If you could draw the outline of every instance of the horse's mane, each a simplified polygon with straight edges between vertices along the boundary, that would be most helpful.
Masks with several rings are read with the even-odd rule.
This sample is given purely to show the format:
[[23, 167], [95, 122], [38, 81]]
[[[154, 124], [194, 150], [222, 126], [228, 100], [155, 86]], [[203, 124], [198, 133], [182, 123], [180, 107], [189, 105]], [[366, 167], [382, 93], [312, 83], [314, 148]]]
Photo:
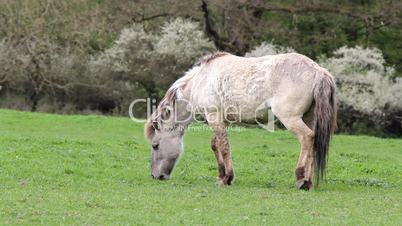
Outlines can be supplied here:
[[209, 54], [200, 58], [197, 63], [196, 65], [203, 65], [208, 63], [217, 58], [228, 55], [232, 55], [229, 53], [221, 51], [217, 51], [217, 52]]
[[166, 103], [172, 103], [173, 100], [177, 98], [177, 95], [178, 91], [184, 89], [184, 88], [191, 79], [197, 74], [198, 74], [202, 66], [210, 62], [215, 59], [226, 55], [230, 55], [230, 53], [219, 51], [218, 52], [212, 53], [202, 57], [198, 60], [198, 63], [194, 65], [191, 69], [186, 72], [184, 76], [180, 78], [175, 82], [173, 84], [167, 91], [164, 97], [161, 101], [159, 105], [159, 106], [163, 106]]
[[144, 134], [146, 138], [150, 139], [154, 136], [155, 129], [152, 122], [162, 114], [164, 113], [163, 110], [164, 109], [166, 110], [165, 106], [169, 105], [174, 108], [174, 103], [177, 98], [181, 98], [182, 93], [181, 92], [186, 86], [191, 79], [200, 71], [201, 67], [199, 66], [194, 66], [194, 67], [187, 71], [184, 76], [180, 78], [175, 82], [172, 85], [167, 91], [165, 95], [161, 101], [160, 102], [156, 110], [148, 119], [146, 123], [145, 124], [144, 130]]
[[167, 105], [174, 105], [175, 99], [180, 98], [181, 92], [186, 86], [191, 79], [200, 72], [202, 66], [209, 63], [215, 59], [223, 56], [230, 55], [230, 53], [218, 51], [214, 53], [201, 57], [195, 65], [191, 69], [186, 72], [184, 76], [180, 78], [175, 82], [172, 85], [167, 91], [165, 95], [159, 104], [155, 112], [148, 119], [145, 124], [144, 131], [145, 138], [152, 139], [153, 135], [154, 135], [155, 129], [153, 126], [153, 121], [157, 118], [164, 113], [160, 110], [166, 108], [163, 108]]
[[184, 76], [175, 81], [172, 85], [167, 91], [164, 97], [161, 101], [158, 106], [158, 108], [163, 106], [167, 104], [171, 104], [176, 98], [180, 98], [180, 90], [183, 90], [191, 79], [200, 71], [200, 66], [195, 66], [186, 72]]

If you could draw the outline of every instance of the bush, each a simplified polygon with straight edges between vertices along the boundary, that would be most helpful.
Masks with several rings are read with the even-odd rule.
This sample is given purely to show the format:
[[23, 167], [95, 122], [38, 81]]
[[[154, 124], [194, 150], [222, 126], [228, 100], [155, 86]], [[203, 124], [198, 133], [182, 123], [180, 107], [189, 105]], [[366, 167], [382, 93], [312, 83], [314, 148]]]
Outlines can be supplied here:
[[124, 103], [121, 107], [126, 111], [131, 101], [138, 97], [148, 97], [160, 99], [167, 88], [172, 83], [179, 77], [200, 57], [208, 52], [215, 50], [214, 46], [209, 40], [205, 38], [197, 23], [178, 18], [162, 25], [160, 33], [146, 32], [141, 25], [135, 24], [129, 28], [123, 30], [118, 38], [113, 45], [102, 53], [91, 59], [90, 66], [92, 73], [105, 82], [110, 81], [114, 82], [108, 87], [113, 90]]
[[[35, 39], [31, 39], [13, 46], [10, 42], [2, 42], [1, 47], [3, 55], [0, 60], [0, 64], [4, 73], [1, 85], [3, 87], [0, 94], [5, 100], [1, 101], [1, 106], [8, 106], [13, 105], [17, 108], [21, 109], [22, 104], [26, 105], [32, 111], [36, 111], [39, 107], [42, 109], [51, 109], [51, 112], [57, 112], [67, 103], [72, 101], [77, 104], [78, 100], [77, 96], [77, 90], [82, 90], [82, 87], [90, 87], [94, 86], [94, 82], [90, 80], [87, 68], [87, 57], [71, 52], [69, 48], [61, 47], [48, 41]], [[51, 107], [40, 107], [39, 104], [50, 105], [55, 105]], [[14, 102], [21, 99], [21, 103]], [[13, 98], [7, 98], [11, 96], [15, 97]], [[14, 98], [18, 96], [23, 98]]]
[[345, 111], [341, 115], [339, 124], [344, 126], [346, 130], [353, 131], [357, 124], [361, 124], [354, 122], [345, 124], [346, 121], [351, 121], [346, 118], [351, 117], [358, 121], [363, 121], [367, 124], [370, 124], [371, 131], [382, 132], [386, 132], [398, 130], [401, 131], [400, 122], [398, 127], [398, 114], [402, 116], [402, 102], [400, 99], [402, 96], [402, 78], [396, 78], [392, 79], [394, 71], [393, 67], [385, 67], [385, 61], [380, 50], [375, 48], [369, 48], [355, 47], [353, 48], [343, 47], [334, 52], [334, 57], [328, 58], [321, 57], [319, 61], [322, 66], [327, 68], [336, 78], [338, 86], [338, 95], [341, 105], [341, 110]]
[[0, 41], [0, 99], [0, 107], [6, 107], [53, 112], [96, 112], [125, 114], [131, 101], [139, 97], [143, 98], [148, 97], [159, 99], [170, 84], [179, 77], [201, 56], [216, 49], [209, 40], [205, 38], [197, 23], [181, 18], [163, 24], [159, 32], [146, 32], [141, 24], [134, 24], [130, 27], [122, 30], [116, 41], [107, 49], [91, 57], [78, 49], [58, 45], [45, 38], [32, 37], [20, 43], [11, 43], [6, 40]]
[[245, 57], [258, 57], [262, 56], [279, 54], [284, 53], [288, 53], [295, 52], [295, 50], [293, 48], [289, 47], [284, 47], [277, 45], [273, 44], [272, 42], [268, 43], [267, 42], [263, 42], [263, 43], [253, 49], [252, 51], [245, 54]]
[[165, 23], [162, 27], [161, 33], [155, 45], [155, 51], [160, 55], [168, 55], [173, 56], [182, 62], [188, 62], [189, 60], [193, 60], [201, 56], [210, 51], [215, 49], [213, 43], [206, 39], [204, 33], [199, 28], [199, 24], [191, 21], [178, 18], [178, 19]]

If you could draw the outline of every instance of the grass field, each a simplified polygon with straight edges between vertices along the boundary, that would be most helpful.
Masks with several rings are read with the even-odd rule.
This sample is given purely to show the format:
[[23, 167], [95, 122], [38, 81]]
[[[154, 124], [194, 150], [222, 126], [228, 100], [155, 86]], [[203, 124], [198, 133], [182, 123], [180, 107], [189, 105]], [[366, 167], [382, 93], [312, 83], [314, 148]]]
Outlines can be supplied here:
[[293, 135], [285, 131], [270, 133], [260, 129], [248, 129], [240, 132], [232, 131], [230, 135], [236, 175], [235, 185], [228, 187], [219, 187], [214, 184], [217, 172], [214, 157], [210, 147], [211, 132], [190, 131], [186, 134], [185, 154], [169, 181], [156, 181], [151, 179], [149, 168], [150, 150], [143, 137], [142, 124], [135, 124], [128, 119], [97, 116], [64, 116], [0, 110], [0, 224], [49, 225], [67, 224], [96, 225], [260, 225], [268, 224], [279, 225], [360, 225], [364, 224], [379, 225], [400, 225], [402, 221], [402, 139], [382, 139], [373, 137], [337, 135], [333, 140], [330, 155], [327, 183], [310, 192], [296, 190], [294, 184], [294, 168], [299, 152], [298, 144]]

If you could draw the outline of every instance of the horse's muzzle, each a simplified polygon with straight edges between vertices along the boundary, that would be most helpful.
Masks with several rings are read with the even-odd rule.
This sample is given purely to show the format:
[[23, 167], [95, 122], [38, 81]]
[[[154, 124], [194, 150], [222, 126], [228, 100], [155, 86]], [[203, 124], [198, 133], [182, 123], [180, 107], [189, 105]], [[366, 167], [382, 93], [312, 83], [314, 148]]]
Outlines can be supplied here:
[[161, 180], [165, 180], [169, 179], [169, 176], [163, 174], [159, 175], [157, 175], [151, 174], [152, 178], [155, 179]]

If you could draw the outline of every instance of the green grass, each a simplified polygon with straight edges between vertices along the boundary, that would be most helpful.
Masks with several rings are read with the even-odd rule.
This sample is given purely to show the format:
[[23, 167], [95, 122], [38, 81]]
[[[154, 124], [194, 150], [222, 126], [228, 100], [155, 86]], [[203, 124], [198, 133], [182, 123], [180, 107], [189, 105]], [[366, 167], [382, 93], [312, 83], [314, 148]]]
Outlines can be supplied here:
[[252, 225], [272, 224], [277, 225], [334, 225], [359, 225], [363, 224], [382, 225], [396, 225], [402, 223], [402, 140], [371, 137], [336, 135], [333, 140], [330, 155], [327, 183], [310, 192], [296, 190], [294, 184], [294, 168], [299, 152], [298, 144], [293, 135], [285, 131], [269, 133], [259, 129], [249, 129], [230, 133], [236, 176], [235, 185], [228, 187], [219, 187], [214, 184], [217, 172], [214, 157], [210, 147], [211, 132], [187, 132], [185, 140], [185, 154], [169, 181], [156, 181], [151, 179], [149, 168], [150, 151], [147, 142], [143, 139], [142, 125], [133, 123], [129, 119], [98, 116], [64, 116], [0, 110], [0, 224], [49, 225], [65, 224], [98, 225]]

